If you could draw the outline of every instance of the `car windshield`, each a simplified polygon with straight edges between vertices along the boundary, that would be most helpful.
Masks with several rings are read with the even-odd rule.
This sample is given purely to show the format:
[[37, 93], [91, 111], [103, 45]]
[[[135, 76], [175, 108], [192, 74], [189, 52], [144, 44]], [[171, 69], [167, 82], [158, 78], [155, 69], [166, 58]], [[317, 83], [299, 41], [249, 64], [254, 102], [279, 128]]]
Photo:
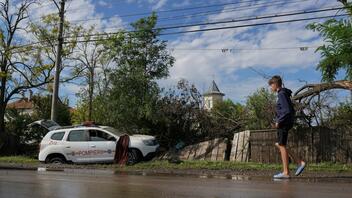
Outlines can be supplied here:
[[112, 127], [105, 126], [103, 127], [102, 128], [118, 136], [121, 136], [126, 134], [127, 133], [123, 133]]

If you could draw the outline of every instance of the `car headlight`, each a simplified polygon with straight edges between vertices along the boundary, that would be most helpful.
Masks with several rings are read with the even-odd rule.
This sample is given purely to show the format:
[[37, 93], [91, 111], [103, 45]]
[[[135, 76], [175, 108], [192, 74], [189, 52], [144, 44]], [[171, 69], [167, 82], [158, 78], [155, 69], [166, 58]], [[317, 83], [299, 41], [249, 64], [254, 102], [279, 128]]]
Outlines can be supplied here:
[[146, 140], [142, 140], [145, 145], [148, 146], [154, 146], [158, 144], [156, 139], [148, 139]]

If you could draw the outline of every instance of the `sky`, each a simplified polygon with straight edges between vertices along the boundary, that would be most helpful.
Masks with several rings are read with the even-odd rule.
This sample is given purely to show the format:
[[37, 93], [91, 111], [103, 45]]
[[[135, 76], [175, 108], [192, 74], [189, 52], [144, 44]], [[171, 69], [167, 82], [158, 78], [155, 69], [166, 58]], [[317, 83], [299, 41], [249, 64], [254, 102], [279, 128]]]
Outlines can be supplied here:
[[[161, 87], [168, 88], [173, 87], [180, 79], [185, 79], [196, 85], [200, 92], [205, 92], [214, 79], [220, 90], [225, 93], [225, 97], [237, 102], [244, 103], [247, 97], [261, 87], [267, 87], [267, 80], [262, 75], [281, 75], [284, 80], [285, 86], [295, 91], [301, 86], [307, 83], [319, 83], [322, 75], [316, 69], [320, 59], [320, 54], [315, 52], [315, 48], [324, 43], [319, 34], [307, 29], [306, 25], [312, 22], [325, 21], [323, 20], [306, 21], [262, 26], [237, 28], [184, 34], [166, 35], [159, 37], [163, 40], [168, 41], [168, 48], [176, 60], [175, 65], [170, 70], [170, 76], [158, 82]], [[66, 20], [76, 24], [80, 24], [88, 27], [93, 25], [100, 31], [115, 32], [121, 29], [130, 29], [129, 24], [141, 17], [145, 16], [152, 11], [156, 11], [159, 18], [158, 26], [172, 26], [176, 24], [181, 24], [240, 19], [284, 13], [305, 11], [341, 6], [336, 0], [260, 0], [255, 1], [241, 0], [161, 0], [72, 0], [67, 2]], [[343, 14], [343, 10], [339, 12], [335, 11], [295, 16], [266, 19], [205, 26], [198, 26], [180, 29], [168, 30], [166, 32], [231, 26], [309, 17]], [[49, 0], [43, 0], [42, 5], [34, 5], [31, 16], [34, 20], [45, 14], [57, 12], [55, 7], [51, 5]], [[79, 92], [80, 86], [76, 84], [68, 84], [61, 86], [60, 95], [69, 97], [71, 106], [75, 105], [77, 100], [75, 93]], [[309, 47], [303, 50], [299, 47]]]

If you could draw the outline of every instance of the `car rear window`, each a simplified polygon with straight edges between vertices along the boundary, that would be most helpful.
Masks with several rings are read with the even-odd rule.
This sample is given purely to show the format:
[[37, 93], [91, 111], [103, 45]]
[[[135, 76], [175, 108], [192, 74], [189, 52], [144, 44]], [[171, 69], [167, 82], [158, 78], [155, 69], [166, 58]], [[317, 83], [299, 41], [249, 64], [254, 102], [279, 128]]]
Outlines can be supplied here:
[[59, 141], [63, 139], [65, 132], [57, 132], [53, 134], [52, 133], [51, 139], [54, 140], [58, 140]]
[[67, 140], [70, 141], [80, 142], [81, 141], [87, 141], [88, 139], [87, 134], [85, 130], [75, 130], [70, 132]]

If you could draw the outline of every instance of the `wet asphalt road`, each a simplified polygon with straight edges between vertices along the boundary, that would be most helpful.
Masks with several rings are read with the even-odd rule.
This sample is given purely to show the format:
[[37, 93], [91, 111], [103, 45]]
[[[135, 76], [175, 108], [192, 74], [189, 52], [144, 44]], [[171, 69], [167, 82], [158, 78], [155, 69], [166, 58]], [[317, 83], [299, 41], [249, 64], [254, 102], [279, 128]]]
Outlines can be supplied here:
[[157, 176], [129, 175], [117, 174], [107, 171], [67, 171], [63, 172], [31, 171], [0, 170], [0, 198], [39, 198], [48, 197], [52, 198], [56, 197], [73, 198], [77, 197], [88, 198], [113, 198], [117, 197], [130, 198], [145, 198], [154, 197], [159, 198], [192, 197], [217, 197], [221, 198], [232, 197], [281, 197], [285, 198], [302, 197], [316, 198], [331, 197], [337, 198], [344, 197], [352, 198], [352, 178], [307, 178], [278, 181], [274, 181], [270, 178], [264, 177], [249, 177], [234, 176], [227, 178], [188, 177], [174, 176]]

